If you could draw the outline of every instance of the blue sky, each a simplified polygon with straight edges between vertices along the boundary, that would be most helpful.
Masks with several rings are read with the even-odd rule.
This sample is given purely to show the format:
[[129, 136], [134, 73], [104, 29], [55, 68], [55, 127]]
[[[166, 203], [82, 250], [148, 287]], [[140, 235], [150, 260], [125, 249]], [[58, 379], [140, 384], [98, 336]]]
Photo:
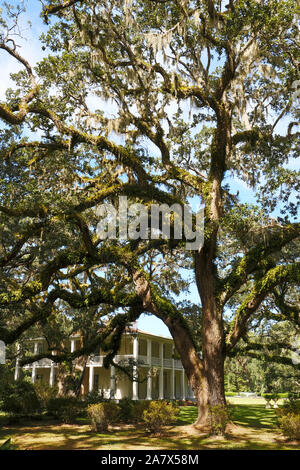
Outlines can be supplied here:
[[[41, 4], [40, 0], [31, 0], [27, 2], [27, 11], [21, 20], [21, 28], [24, 38], [16, 37], [16, 43], [22, 47], [19, 50], [24, 57], [29, 61], [32, 66], [46, 54], [42, 51], [39, 39], [40, 34], [47, 29], [40, 18]], [[0, 66], [1, 70], [0, 81], [0, 100], [4, 100], [5, 91], [12, 83], [9, 77], [10, 73], [20, 70], [21, 66], [4, 51], [0, 51]], [[168, 329], [160, 320], [155, 317], [147, 315], [142, 315], [138, 321], [138, 327], [143, 330], [147, 331], [154, 334], [161, 334], [165, 336], [170, 336]], [[231, 190], [235, 193], [239, 190], [239, 195], [242, 202], [255, 203], [255, 193], [244, 182], [237, 179], [228, 177], [226, 182], [230, 184]], [[199, 298], [195, 283], [191, 283], [189, 298], [192, 302], [199, 303]], [[300, 161], [295, 159], [289, 162], [288, 167], [295, 169], [300, 169]], [[19, 1], [14, 0], [9, 3], [15, 4], [19, 4]], [[29, 19], [32, 25], [30, 28], [27, 23]], [[4, 3], [2, 0], [0, 3], [1, 7]]]

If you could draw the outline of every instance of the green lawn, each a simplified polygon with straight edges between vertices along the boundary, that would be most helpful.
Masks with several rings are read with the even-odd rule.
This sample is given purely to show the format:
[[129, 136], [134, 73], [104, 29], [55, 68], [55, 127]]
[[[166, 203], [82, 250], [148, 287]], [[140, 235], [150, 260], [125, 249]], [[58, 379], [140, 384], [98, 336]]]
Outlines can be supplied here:
[[13, 443], [20, 449], [71, 449], [110, 450], [167, 449], [172, 450], [187, 449], [242, 449], [265, 450], [279, 450], [300, 449], [299, 443], [286, 441], [277, 429], [275, 413], [273, 409], [266, 409], [263, 400], [249, 399], [236, 399], [231, 399], [230, 411], [233, 424], [229, 428], [228, 433], [225, 438], [205, 435], [194, 429], [192, 425], [197, 416], [197, 409], [193, 406], [181, 407], [180, 414], [176, 425], [167, 428], [163, 436], [151, 436], [146, 433], [143, 426], [120, 425], [113, 428], [106, 434], [95, 433], [91, 432], [86, 419], [82, 419], [72, 425], [65, 425], [53, 420], [30, 422], [14, 425], [5, 424], [6, 416], [0, 416], [0, 444], [10, 437]]

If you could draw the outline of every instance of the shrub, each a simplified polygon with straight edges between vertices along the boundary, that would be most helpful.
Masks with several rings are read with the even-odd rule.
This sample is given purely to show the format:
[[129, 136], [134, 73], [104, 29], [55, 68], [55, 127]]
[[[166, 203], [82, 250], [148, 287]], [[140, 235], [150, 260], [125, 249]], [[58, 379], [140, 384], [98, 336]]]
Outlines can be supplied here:
[[176, 419], [179, 413], [179, 408], [172, 403], [167, 403], [163, 401], [151, 401], [148, 406], [148, 409], [144, 410], [142, 417], [145, 424], [146, 428], [150, 433], [157, 434], [161, 434], [164, 426], [169, 425], [176, 421]]
[[65, 423], [70, 423], [74, 422], [75, 418], [82, 412], [83, 406], [81, 401], [75, 397], [58, 397], [56, 398], [52, 398], [48, 400], [47, 405], [47, 412], [55, 418], [60, 420]]
[[262, 395], [263, 399], [264, 397], [266, 401], [270, 401], [277, 395], [273, 393], [263, 393]]
[[224, 435], [226, 430], [226, 427], [230, 420], [228, 409], [226, 405], [221, 404], [219, 405], [210, 406], [209, 410], [210, 414], [211, 428], [213, 434], [220, 435]]
[[34, 413], [40, 410], [41, 406], [33, 384], [28, 380], [25, 379], [14, 382], [7, 382], [1, 385], [1, 398], [2, 404], [1, 406], [2, 410], [7, 412], [26, 415]]
[[134, 411], [135, 405], [136, 407], [136, 402], [128, 398], [123, 398], [118, 401], [120, 421], [127, 423], [133, 420], [135, 415]]
[[287, 392], [283, 393], [278, 393], [278, 397], [283, 399], [284, 398], [288, 398], [289, 397], [289, 393]]
[[282, 414], [287, 414], [291, 413], [296, 414], [300, 414], [300, 399], [289, 398], [289, 399], [284, 401], [284, 403], [280, 409], [280, 411], [278, 411]]
[[102, 390], [93, 390], [84, 396], [84, 402], [86, 406], [93, 404], [102, 403], [100, 402], [108, 401], [108, 399], [104, 398], [104, 394]]
[[295, 400], [300, 399], [300, 392], [289, 392], [288, 394], [288, 398], [292, 400]]
[[88, 406], [87, 411], [89, 417], [91, 421], [91, 427], [92, 431], [99, 432], [107, 432], [109, 425], [115, 423], [119, 418], [120, 414], [120, 410], [117, 404], [113, 402], [103, 402], [96, 404], [92, 404]]
[[234, 392], [227, 392], [226, 391], [225, 396], [230, 397], [235, 397], [236, 395], [236, 393]]
[[46, 409], [47, 408], [47, 404], [49, 400], [57, 397], [58, 389], [56, 386], [51, 387], [47, 384], [42, 382], [36, 382], [34, 385], [34, 389], [42, 408]]
[[288, 399], [289, 400], [285, 400], [283, 405], [279, 408], [276, 411], [278, 422], [280, 429], [284, 436], [285, 436], [289, 439], [293, 439], [300, 440], [300, 400], [293, 397]]
[[147, 400], [138, 400], [140, 401], [136, 401], [133, 403], [132, 416], [132, 420], [135, 422], [141, 422], [143, 419], [143, 415], [144, 411], [148, 410], [148, 409], [150, 405], [151, 401]]
[[182, 406], [184, 405], [184, 401], [180, 399], [175, 399], [177, 400], [173, 400], [173, 403], [177, 406]]
[[263, 393], [262, 396], [266, 401], [267, 402], [266, 407], [267, 408], [271, 408], [271, 403], [270, 405], [271, 400], [277, 401], [279, 397], [278, 398], [278, 394], [274, 393]]
[[300, 414], [288, 413], [288, 414], [280, 416], [278, 418], [280, 428], [283, 435], [290, 439], [300, 440]]

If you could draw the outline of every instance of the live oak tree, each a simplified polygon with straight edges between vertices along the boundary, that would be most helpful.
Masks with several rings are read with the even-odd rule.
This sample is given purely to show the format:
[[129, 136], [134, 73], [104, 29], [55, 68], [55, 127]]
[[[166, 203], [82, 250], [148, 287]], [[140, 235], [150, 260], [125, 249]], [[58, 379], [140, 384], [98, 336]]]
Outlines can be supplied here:
[[[295, 254], [299, 245], [299, 225], [296, 221], [298, 202], [299, 174], [288, 165], [297, 155], [299, 113], [295, 86], [299, 77], [299, 49], [296, 6], [293, 0], [246, 0], [225, 2], [210, 0], [181, 0], [111, 1], [67, 0], [63, 2], [48, 1], [41, 13], [50, 30], [42, 36], [42, 48], [50, 53], [33, 69], [18, 49], [10, 28], [3, 20], [0, 48], [23, 66], [24, 70], [15, 75], [16, 89], [8, 91], [6, 103], [0, 104], [0, 117], [3, 122], [1, 150], [1, 216], [3, 248], [1, 253], [0, 338], [10, 344], [37, 322], [49, 321], [59, 299], [75, 309], [100, 306], [109, 310], [92, 341], [68, 359], [89, 353], [100, 340], [107, 348], [106, 365], [112, 361], [125, 327], [145, 312], [155, 315], [168, 325], [199, 406], [198, 426], [209, 424], [209, 406], [224, 404], [224, 359], [234, 352], [259, 314], [263, 316], [265, 303], [273, 303], [267, 313], [276, 321], [288, 320], [299, 326], [299, 306], [291, 292], [298, 289], [300, 278], [299, 260]], [[196, 252], [184, 252], [184, 240], [100, 240], [96, 232], [98, 222], [95, 210], [100, 203], [109, 202], [117, 207], [119, 194], [147, 205], [154, 203], [188, 203], [190, 197], [197, 197], [205, 204], [204, 243]], [[180, 285], [173, 282], [166, 267], [169, 263], [175, 273], [183, 266], [193, 271], [201, 303], [201, 355], [181, 306], [174, 299]], [[228, 176], [235, 176], [257, 190], [258, 209], [242, 203], [228, 184]], [[275, 219], [270, 216], [275, 209], [281, 210], [281, 216]], [[109, 274], [106, 278], [98, 274], [105, 266]]]

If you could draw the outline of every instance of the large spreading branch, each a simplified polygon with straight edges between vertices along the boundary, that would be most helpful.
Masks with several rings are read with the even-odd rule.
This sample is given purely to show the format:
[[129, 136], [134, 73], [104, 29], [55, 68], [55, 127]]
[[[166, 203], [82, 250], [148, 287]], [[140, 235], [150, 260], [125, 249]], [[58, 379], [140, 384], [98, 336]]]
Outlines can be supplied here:
[[269, 256], [281, 250], [291, 242], [300, 236], [300, 223], [295, 223], [293, 224], [288, 224], [279, 228], [272, 228], [266, 238], [266, 241], [258, 244], [249, 250], [247, 254], [241, 258], [241, 259], [231, 272], [220, 283], [219, 293], [220, 299], [223, 305], [248, 281], [249, 275], [259, 269], [263, 269], [268, 266], [270, 261]]
[[284, 282], [287, 282], [298, 285], [300, 284], [300, 263], [294, 263], [289, 265], [279, 265], [269, 270], [263, 277], [256, 281], [254, 281], [252, 289], [238, 309], [232, 322], [226, 340], [226, 348], [228, 352], [236, 345], [239, 340], [246, 332], [247, 326], [247, 322], [256, 311], [266, 297], [271, 293], [272, 293], [274, 288]]
[[65, 351], [58, 351], [56, 346], [50, 347], [48, 352], [22, 357], [20, 361], [21, 366], [28, 364], [31, 364], [42, 359], [47, 358], [52, 360], [56, 363], [61, 363], [66, 361], [71, 362], [80, 357], [88, 355], [93, 353], [96, 347], [100, 345], [102, 349], [106, 349], [107, 353], [104, 359], [104, 367], [108, 368], [110, 364], [114, 364], [113, 359], [117, 352], [120, 345], [121, 337], [128, 325], [132, 322], [136, 320], [141, 313], [141, 308], [138, 306], [129, 309], [127, 313], [119, 314], [115, 315], [108, 323], [103, 326], [101, 326], [91, 339], [87, 340], [83, 347], [79, 348], [75, 352]]

